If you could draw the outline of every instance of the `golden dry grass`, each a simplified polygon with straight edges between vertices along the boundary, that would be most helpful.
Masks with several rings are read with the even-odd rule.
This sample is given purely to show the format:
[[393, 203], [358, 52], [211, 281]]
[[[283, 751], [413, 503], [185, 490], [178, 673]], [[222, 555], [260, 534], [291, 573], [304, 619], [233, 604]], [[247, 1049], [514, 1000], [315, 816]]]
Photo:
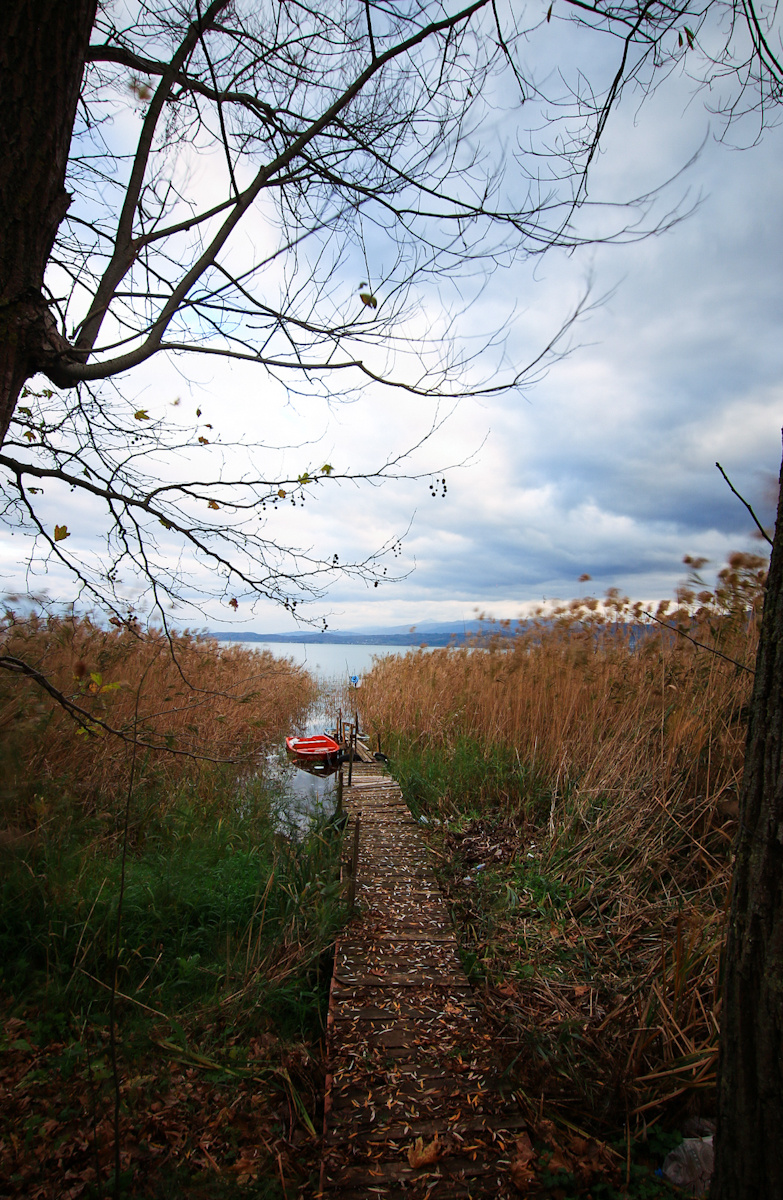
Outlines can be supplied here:
[[210, 760], [241, 760], [254, 757], [286, 732], [313, 701], [314, 681], [302, 670], [290, 662], [238, 646], [225, 647], [185, 632], [169, 640], [159, 631], [142, 634], [131, 627], [105, 629], [87, 618], [21, 618], [8, 611], [0, 627], [0, 655], [21, 659], [39, 671], [51, 685], [96, 719], [80, 727], [35, 681], [8, 670], [0, 671], [0, 744], [6, 769], [1, 785], [6, 825], [24, 825], [34, 819], [40, 793], [55, 790], [78, 804], [83, 815], [120, 798], [129, 763], [128, 743], [102, 731], [97, 720], [145, 744], [136, 764], [145, 777], [165, 787], [187, 778], [208, 779]]
[[[553, 782], [575, 784], [585, 805], [593, 795], [664, 797], [683, 791], [715, 798], [738, 785], [744, 744], [743, 709], [747, 703], [752, 674], [650, 621], [642, 638], [637, 631], [643, 608], [613, 594], [602, 606], [587, 598], [542, 615], [510, 641], [499, 636], [477, 652], [471, 647], [437, 649], [384, 660], [363, 681], [362, 706], [365, 723], [384, 733], [398, 733], [426, 744], [447, 746], [466, 734], [486, 744], [512, 745], [520, 759]], [[717, 592], [680, 595], [692, 604], [660, 605], [658, 615], [671, 626], [688, 631], [695, 639], [752, 668], [756, 648], [761, 559], [736, 555]]]
[[382, 661], [362, 683], [363, 723], [409, 758], [451, 760], [472, 743], [485, 760], [502, 759], [507, 765], [506, 787], [497, 775], [463, 795], [447, 782], [428, 810], [448, 823], [434, 840], [470, 954], [491, 990], [495, 1013], [521, 1045], [530, 1087], [561, 1107], [591, 1105], [594, 1114], [626, 1110], [642, 1122], [671, 1104], [707, 1105], [714, 1080], [720, 1000], [720, 962], [750, 694], [766, 563], [758, 557], [734, 554], [711, 591], [703, 586], [692, 561], [693, 581], [672, 604], [659, 606], [657, 616], [692, 640], [643, 618], [642, 608], [613, 593], [603, 602], [582, 600], [538, 616], [535, 622], [480, 648], [439, 649]]
[[[4, 1119], [0, 1166], [12, 1196], [61, 1197], [65, 1178], [70, 1194], [110, 1194], [116, 1137], [122, 1153], [123, 1195], [213, 1195], [234, 1194], [239, 1185], [278, 1195], [277, 1179], [304, 1182], [318, 1167], [312, 1119], [322, 1088], [319, 1046], [324, 1020], [329, 948], [344, 911], [338, 876], [340, 841], [317, 828], [297, 841], [277, 832], [271, 791], [258, 758], [305, 716], [316, 686], [301, 668], [263, 653], [182, 634], [169, 643], [158, 631], [143, 635], [129, 626], [107, 630], [87, 619], [23, 620], [8, 612], [0, 627], [0, 656], [29, 664], [89, 715], [82, 730], [38, 682], [0, 668], [0, 1008], [7, 1033], [0, 1094]], [[132, 791], [128, 785], [133, 750], [129, 742], [99, 730], [97, 719], [138, 741]], [[117, 1091], [112, 1075], [110, 1029], [117, 1034]], [[147, 1142], [162, 1138], [166, 1153], [149, 1153]]]

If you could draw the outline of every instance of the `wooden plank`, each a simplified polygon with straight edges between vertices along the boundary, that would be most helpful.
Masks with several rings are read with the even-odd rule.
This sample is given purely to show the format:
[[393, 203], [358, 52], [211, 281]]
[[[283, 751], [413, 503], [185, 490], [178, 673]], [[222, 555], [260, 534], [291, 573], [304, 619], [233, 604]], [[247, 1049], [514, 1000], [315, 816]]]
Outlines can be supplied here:
[[[343, 787], [343, 806], [352, 823], [360, 815], [360, 840], [355, 892], [359, 914], [337, 942], [330, 997], [327, 1033], [330, 1066], [325, 1107], [325, 1133], [321, 1188], [324, 1200], [400, 1196], [436, 1200], [458, 1197], [512, 1197], [508, 1153], [524, 1123], [514, 1098], [500, 1089], [501, 1071], [459, 959], [458, 943], [417, 822], [410, 815], [396, 783], [376, 764], [353, 764], [352, 785]], [[417, 1137], [431, 1141], [437, 1133], [441, 1157], [429, 1167], [411, 1168], [407, 1153]]]
[[[369, 1114], [360, 1114], [355, 1112], [351, 1123], [353, 1144], [406, 1140], [410, 1142], [418, 1137], [430, 1140], [437, 1134], [445, 1136], [442, 1120], [420, 1120], [409, 1122], [396, 1122], [392, 1120], [385, 1122], [371, 1121]], [[463, 1139], [470, 1134], [488, 1134], [512, 1142], [519, 1131], [527, 1127], [527, 1121], [518, 1111], [505, 1115], [482, 1115], [463, 1118], [448, 1124], [448, 1136], [453, 1137], [456, 1133]], [[331, 1143], [345, 1138], [345, 1131], [335, 1126], [327, 1136], [327, 1141]]]

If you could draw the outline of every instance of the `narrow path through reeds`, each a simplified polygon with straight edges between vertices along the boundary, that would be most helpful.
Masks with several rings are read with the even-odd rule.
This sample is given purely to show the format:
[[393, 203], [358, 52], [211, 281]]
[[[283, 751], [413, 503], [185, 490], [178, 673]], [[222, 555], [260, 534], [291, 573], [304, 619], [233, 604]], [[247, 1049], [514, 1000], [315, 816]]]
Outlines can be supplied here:
[[337, 943], [329, 1011], [329, 1076], [327, 1085], [322, 1193], [352, 1200], [405, 1194], [411, 1197], [516, 1196], [510, 1173], [516, 1135], [524, 1123], [512, 1091], [504, 1083], [489, 1031], [484, 1026], [460, 962], [449, 913], [428, 860], [426, 848], [396, 782], [378, 766], [353, 766], [352, 785], [344, 788], [344, 806], [351, 820], [349, 847], [359, 822], [359, 853], [356, 886], [357, 913]]

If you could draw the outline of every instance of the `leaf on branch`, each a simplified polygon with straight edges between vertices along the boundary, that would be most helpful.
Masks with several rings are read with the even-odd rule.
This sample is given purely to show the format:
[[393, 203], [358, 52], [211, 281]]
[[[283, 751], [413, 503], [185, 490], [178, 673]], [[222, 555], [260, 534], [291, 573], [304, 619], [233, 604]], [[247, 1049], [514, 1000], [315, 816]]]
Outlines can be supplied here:
[[164, 518], [162, 516], [159, 520], [160, 524], [166, 529], [172, 529], [172, 524]]
[[201, 408], [197, 406], [196, 413], [197, 418], [201, 416], [202, 412]]
[[551, 18], [553, 7], [553, 2], [549, 7], [547, 12], [546, 19], [547, 23], [551, 22]]
[[140, 101], [144, 102], [150, 99], [152, 95], [152, 91], [148, 84], [135, 76], [131, 76], [128, 86], [129, 91]]
[[298, 476], [298, 482], [301, 484], [306, 484], [312, 481], [309, 472], [305, 471], [305, 472]]
[[115, 691], [122, 686], [119, 679], [115, 679], [113, 683], [91, 683], [88, 690], [95, 696], [105, 696], [107, 691]]
[[68, 530], [66, 525], [55, 525], [54, 532], [54, 538], [55, 542], [59, 542], [70, 536], [70, 532]]
[[328, 476], [332, 473], [334, 469], [331, 464], [325, 463], [321, 469], [321, 473]]
[[236, 611], [238, 610], [238, 600], [235, 598], [233, 598], [228, 602], [230, 607]]
[[279, 488], [277, 494], [279, 498], [284, 499], [286, 498], [286, 492], [283, 488]]
[[360, 292], [360, 298], [365, 306], [376, 309], [378, 304], [376, 297], [371, 292]]
[[683, 44], [682, 32], [678, 33], [678, 45], [680, 48], [684, 45]]
[[28, 417], [28, 418], [32, 418], [32, 410], [28, 407], [23, 406], [19, 406], [18, 411]]
[[688, 27], [684, 27], [688, 43], [690, 49], [693, 49], [694, 43], [694, 36], [692, 32]]
[[25, 430], [24, 433], [25, 438], [30, 442], [34, 441], [35, 434], [30, 430]]
[[134, 419], [141, 421], [145, 421], [150, 419], [149, 415], [147, 410], [143, 409], [138, 409], [134, 414]]
[[91, 735], [93, 736], [102, 737], [106, 734], [102, 727], [91, 722], [85, 722], [85, 724], [79, 727], [76, 731], [77, 736], [86, 737]]
[[219, 510], [220, 506], [216, 501], [210, 500], [208, 503], [208, 508], [214, 510]]
[[43, 494], [43, 489], [41, 488], [30, 487], [28, 490], [31, 494]]
[[199, 443], [204, 445], [208, 445], [209, 443], [208, 439], [203, 436], [199, 436], [198, 441]]

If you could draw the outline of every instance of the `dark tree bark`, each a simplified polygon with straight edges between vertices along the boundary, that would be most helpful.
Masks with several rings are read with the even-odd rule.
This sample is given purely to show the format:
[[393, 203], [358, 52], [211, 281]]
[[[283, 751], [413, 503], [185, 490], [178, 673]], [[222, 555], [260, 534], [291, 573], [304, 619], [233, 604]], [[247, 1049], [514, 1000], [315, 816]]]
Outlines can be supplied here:
[[42, 292], [44, 274], [58, 227], [71, 201], [64, 180], [86, 54], [98, 0], [6, 0], [3, 9], [3, 35], [0, 39], [0, 127], [3, 131], [3, 168], [0, 174], [0, 445], [4, 439], [23, 383], [64, 346]]
[[717, 1200], [780, 1200], [783, 1195], [783, 776], [781, 759], [783, 752], [783, 471], [782, 467], [780, 501], [762, 622], [740, 806], [741, 827], [734, 871], [725, 973], [718, 1093], [718, 1124], [716, 1140], [716, 1172], [710, 1195]]

